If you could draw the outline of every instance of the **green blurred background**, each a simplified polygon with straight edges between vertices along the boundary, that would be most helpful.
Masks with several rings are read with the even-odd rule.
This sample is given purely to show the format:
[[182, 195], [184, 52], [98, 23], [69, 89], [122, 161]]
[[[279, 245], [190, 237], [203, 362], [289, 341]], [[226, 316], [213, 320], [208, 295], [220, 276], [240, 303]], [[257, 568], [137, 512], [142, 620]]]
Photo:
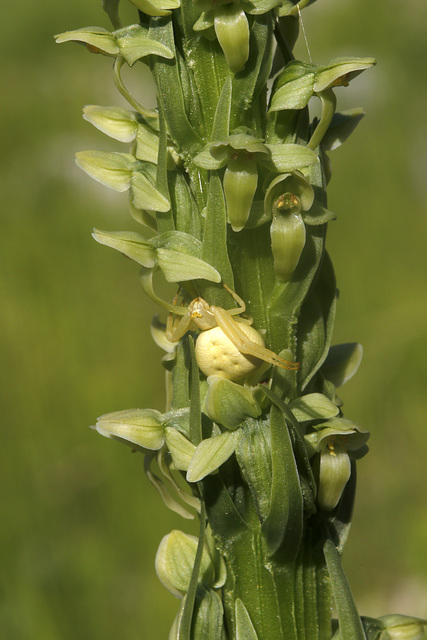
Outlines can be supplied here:
[[[108, 141], [80, 118], [83, 104], [124, 104], [112, 85], [110, 61], [75, 45], [54, 45], [53, 34], [87, 25], [109, 26], [97, 0], [31, 2], [23, 0], [4, 12], [0, 48], [2, 63], [1, 131], [2, 143], [0, 180], [2, 197], [0, 297], [1, 412], [2, 418], [1, 473], [0, 637], [9, 640], [68, 640], [165, 639], [179, 603], [157, 582], [153, 559], [161, 537], [177, 526], [189, 530], [185, 522], [169, 513], [144, 477], [141, 458], [87, 428], [101, 413], [133, 407], [165, 408], [160, 352], [148, 336], [153, 307], [140, 292], [137, 266], [91, 240], [91, 228], [122, 229], [136, 228], [127, 214], [126, 199], [95, 184], [74, 166], [73, 154], [80, 149], [112, 147]], [[426, 394], [427, 369], [426, 134], [425, 30], [427, 11], [425, 0], [374, 2], [370, 0], [320, 1], [303, 13], [313, 60], [322, 63], [337, 55], [374, 55], [379, 64], [338, 93], [340, 107], [364, 106], [368, 114], [351, 140], [332, 155], [334, 174], [330, 189], [330, 207], [338, 213], [338, 221], [331, 225], [329, 243], [341, 291], [334, 342], [360, 341], [366, 350], [362, 368], [342, 392], [346, 414], [371, 431], [370, 454], [359, 463], [359, 489], [354, 521], [345, 556], [346, 569], [362, 614], [377, 615], [398, 611], [427, 617]], [[308, 57], [301, 43], [300, 56]]]

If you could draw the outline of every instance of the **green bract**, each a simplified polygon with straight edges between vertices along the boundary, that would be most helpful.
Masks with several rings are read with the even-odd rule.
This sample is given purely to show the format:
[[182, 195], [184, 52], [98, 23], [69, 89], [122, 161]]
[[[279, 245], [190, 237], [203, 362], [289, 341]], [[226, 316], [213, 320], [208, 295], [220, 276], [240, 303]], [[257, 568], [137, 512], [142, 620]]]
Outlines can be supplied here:
[[165, 440], [173, 462], [175, 469], [187, 471], [189, 467], [196, 448], [182, 433], [175, 428], [171, 427], [166, 427], [165, 432]]
[[192, 483], [200, 481], [209, 474], [215, 472], [233, 454], [238, 442], [239, 433], [236, 431], [229, 431], [213, 437], [205, 439], [199, 444], [194, 454], [187, 472], [187, 480]]

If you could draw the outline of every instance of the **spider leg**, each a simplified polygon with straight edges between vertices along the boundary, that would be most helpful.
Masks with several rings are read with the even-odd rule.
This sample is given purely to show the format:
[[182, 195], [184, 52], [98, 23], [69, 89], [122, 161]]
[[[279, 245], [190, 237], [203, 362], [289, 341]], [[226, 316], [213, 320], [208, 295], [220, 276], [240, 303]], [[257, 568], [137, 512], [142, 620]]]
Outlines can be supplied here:
[[235, 309], [228, 310], [229, 315], [234, 315], [242, 313], [244, 313], [246, 309], [246, 305], [242, 298], [227, 285], [224, 282], [223, 285], [226, 290], [234, 299], [239, 306]]
[[[246, 304], [240, 296], [224, 283], [223, 284], [224, 288], [230, 293], [239, 306], [237, 308], [227, 309], [227, 313], [232, 316], [240, 314], [246, 312]], [[248, 325], [252, 325], [254, 319], [250, 318], [239, 318], [237, 321]]]
[[180, 319], [177, 323], [174, 323], [174, 318], [172, 312], [168, 315], [166, 327], [166, 335], [167, 339], [171, 342], [176, 342], [182, 337], [190, 330], [193, 323], [192, 313], [187, 309], [186, 313]]
[[265, 361], [271, 364], [290, 370], [297, 370], [299, 367], [299, 363], [289, 361], [281, 358], [272, 351], [250, 340], [240, 328], [237, 322], [232, 318], [228, 312], [220, 308], [214, 307], [214, 314], [218, 325], [224, 333], [233, 343], [241, 353], [252, 356]]

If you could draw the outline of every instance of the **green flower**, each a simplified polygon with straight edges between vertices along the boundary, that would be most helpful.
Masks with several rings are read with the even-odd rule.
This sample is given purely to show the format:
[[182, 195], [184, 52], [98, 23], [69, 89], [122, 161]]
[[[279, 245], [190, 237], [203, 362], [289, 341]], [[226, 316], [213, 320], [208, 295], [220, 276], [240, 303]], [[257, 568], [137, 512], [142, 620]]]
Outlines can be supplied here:
[[317, 461], [319, 465], [318, 472], [318, 486], [317, 501], [320, 508], [329, 511], [335, 508], [351, 475], [351, 459], [358, 459], [367, 453], [366, 443], [369, 437], [369, 432], [360, 428], [350, 421], [343, 418], [332, 418], [326, 422], [315, 426], [315, 432], [305, 436], [308, 451], [319, 453], [319, 457]]
[[248, 0], [194, 0], [194, 4], [203, 11], [193, 27], [195, 31], [206, 32], [206, 37], [211, 38], [216, 37], [223, 51], [230, 69], [234, 74], [243, 69], [249, 57], [249, 49], [250, 27], [246, 14], [259, 15], [267, 12], [280, 4], [282, 0], [259, 0], [252, 2]]
[[110, 438], [122, 440], [131, 445], [151, 450], [158, 450], [164, 445], [164, 428], [162, 422], [162, 414], [156, 410], [148, 409], [134, 409], [115, 412], [103, 415], [97, 421], [95, 428], [100, 434]]
[[148, 15], [153, 16], [162, 16], [170, 14], [172, 9], [176, 9], [180, 7], [180, 0], [129, 0], [132, 4], [136, 6], [139, 10]]
[[380, 617], [378, 621], [383, 629], [379, 635], [378, 640], [423, 640], [425, 637], [425, 628], [427, 623], [427, 619], [416, 618], [399, 614], [391, 614]]
[[138, 60], [149, 55], [157, 55], [169, 59], [173, 59], [173, 54], [171, 50], [163, 44], [149, 37], [148, 29], [138, 24], [134, 24], [117, 30], [112, 32], [100, 27], [88, 27], [66, 32], [55, 36], [56, 42], [61, 43], [71, 41], [84, 43], [91, 52], [98, 53], [114, 57], [122, 56], [131, 67]]
[[278, 111], [290, 109], [301, 109], [305, 107], [312, 96], [317, 95], [325, 90], [339, 86], [348, 86], [349, 82], [363, 71], [375, 64], [375, 60], [371, 58], [349, 57], [334, 58], [326, 65], [322, 66], [295, 60], [288, 63], [285, 68], [277, 77], [274, 83], [271, 96], [270, 111]]
[[270, 232], [275, 274], [278, 281], [285, 282], [289, 281], [298, 263], [305, 244], [306, 236], [305, 224], [316, 225], [325, 223], [334, 218], [334, 214], [323, 207], [319, 202], [314, 200], [314, 190], [308, 180], [299, 172], [293, 172], [280, 175], [273, 179], [267, 188], [264, 201], [264, 214], [266, 219], [272, 219]]
[[[174, 530], [163, 538], [158, 549], [155, 562], [156, 572], [163, 585], [174, 595], [180, 598], [184, 596], [188, 589], [190, 583], [198, 545], [198, 539], [194, 536], [186, 534], [178, 530]], [[199, 581], [204, 585], [209, 586], [213, 584], [215, 572], [213, 563], [206, 544], [203, 549], [199, 578]]]
[[[223, 185], [227, 208], [227, 218], [234, 231], [238, 232], [245, 227], [251, 213], [251, 209], [258, 184], [258, 164], [273, 172], [294, 171], [318, 162], [318, 157], [313, 151], [302, 145], [296, 144], [266, 144], [243, 127], [238, 129], [222, 140], [209, 142], [193, 160], [196, 165], [207, 170], [217, 170], [225, 167]], [[255, 226], [264, 222], [269, 219], [271, 215], [267, 218], [261, 217], [258, 222], [254, 220]]]
[[247, 132], [239, 131], [230, 135], [224, 140], [210, 143], [194, 158], [194, 162], [201, 167], [209, 169], [217, 169], [226, 166], [223, 182], [224, 191], [227, 207], [228, 221], [236, 232], [242, 230], [248, 220], [254, 196], [257, 188], [258, 178], [257, 160], [261, 155], [267, 160], [271, 154], [265, 144], [259, 139]]

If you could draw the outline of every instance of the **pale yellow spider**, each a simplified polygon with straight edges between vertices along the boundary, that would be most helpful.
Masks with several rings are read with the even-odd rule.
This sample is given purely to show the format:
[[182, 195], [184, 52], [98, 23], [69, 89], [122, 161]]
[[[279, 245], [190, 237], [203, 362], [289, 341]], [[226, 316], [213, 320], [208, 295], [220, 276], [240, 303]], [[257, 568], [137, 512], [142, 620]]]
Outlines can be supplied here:
[[252, 320], [232, 317], [245, 312], [246, 306], [244, 302], [237, 294], [224, 284], [225, 288], [233, 297], [239, 306], [235, 308], [227, 310], [217, 306], [210, 305], [203, 299], [199, 297], [194, 299], [189, 305], [187, 309], [183, 307], [175, 307], [174, 314], [183, 316], [178, 322], [174, 324], [173, 314], [169, 314], [166, 331], [166, 336], [170, 342], [176, 342], [189, 331], [199, 329], [201, 332], [197, 339], [195, 350], [197, 362], [201, 371], [207, 376], [218, 375], [233, 381], [241, 380], [252, 373], [261, 366], [262, 361], [290, 370], [295, 370], [299, 369], [299, 363], [293, 362], [283, 359], [265, 347], [263, 338], [258, 331], [251, 326]]

